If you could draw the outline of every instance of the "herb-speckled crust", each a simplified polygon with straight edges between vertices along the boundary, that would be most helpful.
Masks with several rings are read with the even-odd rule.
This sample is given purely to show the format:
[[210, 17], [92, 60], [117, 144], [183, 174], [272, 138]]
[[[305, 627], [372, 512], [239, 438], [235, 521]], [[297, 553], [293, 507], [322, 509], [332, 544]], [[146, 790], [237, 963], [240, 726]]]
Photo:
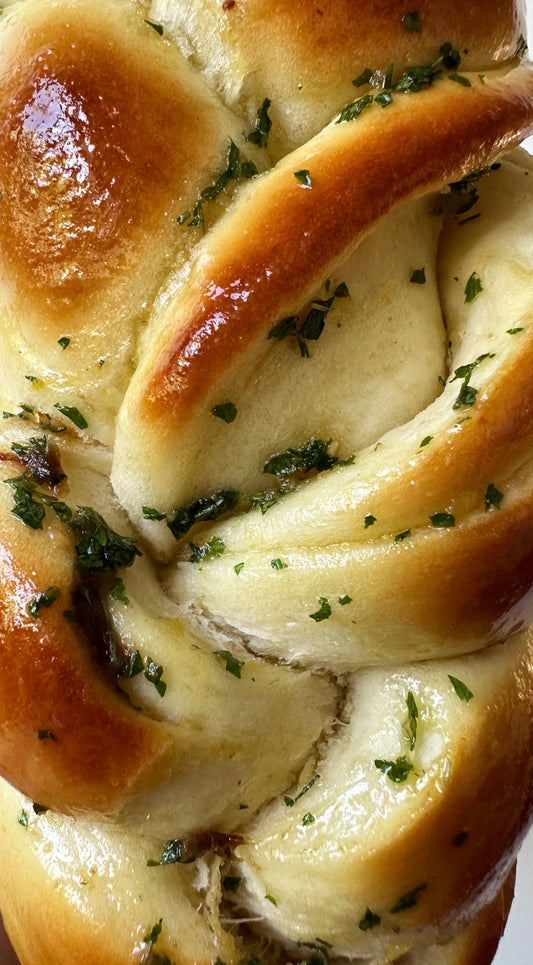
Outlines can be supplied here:
[[22, 965], [331, 965], [343, 961], [413, 965], [490, 965], [509, 910], [517, 851], [533, 815], [533, 478], [530, 447], [533, 428], [533, 163], [515, 146], [533, 130], [533, 69], [525, 57], [522, 6], [512, 0], [420, 3], [281, 0], [5, 0], [0, 9], [0, 554], [0, 863], [0, 909]]

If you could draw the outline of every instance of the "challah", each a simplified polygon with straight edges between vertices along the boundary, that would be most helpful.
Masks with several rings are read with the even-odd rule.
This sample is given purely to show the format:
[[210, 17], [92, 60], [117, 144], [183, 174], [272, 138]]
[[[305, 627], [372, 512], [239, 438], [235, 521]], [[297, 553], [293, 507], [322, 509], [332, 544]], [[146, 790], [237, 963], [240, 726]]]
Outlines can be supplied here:
[[0, 124], [1, 538], [0, 908], [21, 965], [282, 965], [291, 964], [487, 965], [492, 961], [512, 900], [515, 858], [533, 815], [533, 446], [533, 161], [516, 146], [533, 131], [533, 70], [527, 60], [521, 4], [419, 0], [416, 11], [397, 1], [217, 0], [5, 0], [0, 17]]

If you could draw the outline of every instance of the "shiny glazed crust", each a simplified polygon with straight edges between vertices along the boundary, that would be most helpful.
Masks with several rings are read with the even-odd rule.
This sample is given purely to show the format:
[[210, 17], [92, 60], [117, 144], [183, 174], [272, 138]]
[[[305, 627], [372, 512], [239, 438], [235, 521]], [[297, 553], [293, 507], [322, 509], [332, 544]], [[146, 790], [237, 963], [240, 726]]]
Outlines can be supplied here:
[[427, 965], [490, 965], [508, 913], [516, 854], [533, 814], [532, 461], [533, 163], [516, 145], [533, 130], [533, 71], [525, 56], [519, 5], [420, 2], [416, 13], [391, 0], [376, 4], [181, 0], [8, 0], [0, 16], [0, 389], [4, 414], [0, 431], [0, 715], [1, 912], [22, 965], [215, 965], [359, 962]]

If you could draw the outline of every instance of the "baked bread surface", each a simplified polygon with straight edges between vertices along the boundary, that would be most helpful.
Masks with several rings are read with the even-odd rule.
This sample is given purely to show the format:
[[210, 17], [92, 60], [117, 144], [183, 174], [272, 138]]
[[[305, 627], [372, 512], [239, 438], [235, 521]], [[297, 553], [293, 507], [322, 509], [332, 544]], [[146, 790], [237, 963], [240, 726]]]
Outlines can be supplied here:
[[413, 12], [392, 1], [371, 5], [157, 0], [10, 0], [0, 15], [0, 391], [4, 413], [0, 430], [1, 841], [0, 909], [22, 965], [215, 965], [353, 962], [453, 965], [490, 964], [508, 913], [517, 850], [531, 820], [533, 794], [532, 511], [532, 161], [515, 146], [533, 130], [533, 72], [526, 58], [521, 10], [512, 3], [422, 4]]

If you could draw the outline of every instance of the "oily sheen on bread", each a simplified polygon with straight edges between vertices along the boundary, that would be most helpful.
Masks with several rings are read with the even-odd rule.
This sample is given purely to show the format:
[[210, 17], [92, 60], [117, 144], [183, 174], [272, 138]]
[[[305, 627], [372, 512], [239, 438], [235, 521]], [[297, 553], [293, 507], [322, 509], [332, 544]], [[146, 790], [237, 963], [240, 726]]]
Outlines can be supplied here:
[[533, 815], [533, 609], [533, 161], [518, 145], [533, 129], [533, 79], [520, 4], [421, 0], [415, 11], [398, 2], [219, 0], [6, 0], [0, 15], [0, 573], [2, 672], [0, 676], [0, 910], [21, 965], [357, 965], [490, 965], [512, 901], [516, 855]]

